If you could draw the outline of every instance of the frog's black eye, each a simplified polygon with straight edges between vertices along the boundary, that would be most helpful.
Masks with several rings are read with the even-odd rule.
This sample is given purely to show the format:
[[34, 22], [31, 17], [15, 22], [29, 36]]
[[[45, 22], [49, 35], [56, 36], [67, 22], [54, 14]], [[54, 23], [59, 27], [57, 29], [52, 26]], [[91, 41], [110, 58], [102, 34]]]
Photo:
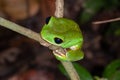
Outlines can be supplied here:
[[57, 38], [54, 38], [55, 43], [58, 44], [60, 44], [64, 41], [62, 39], [55, 37]]
[[45, 21], [47, 25], [49, 23], [51, 16], [49, 17], [47, 17]]

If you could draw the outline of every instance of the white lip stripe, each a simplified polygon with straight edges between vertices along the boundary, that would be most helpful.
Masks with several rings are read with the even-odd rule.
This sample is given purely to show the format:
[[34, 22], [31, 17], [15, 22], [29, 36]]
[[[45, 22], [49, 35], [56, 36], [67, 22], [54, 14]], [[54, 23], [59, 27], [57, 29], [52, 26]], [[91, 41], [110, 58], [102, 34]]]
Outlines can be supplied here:
[[74, 45], [76, 46], [71, 46], [70, 49], [73, 50], [77, 50], [78, 49], [78, 45]]

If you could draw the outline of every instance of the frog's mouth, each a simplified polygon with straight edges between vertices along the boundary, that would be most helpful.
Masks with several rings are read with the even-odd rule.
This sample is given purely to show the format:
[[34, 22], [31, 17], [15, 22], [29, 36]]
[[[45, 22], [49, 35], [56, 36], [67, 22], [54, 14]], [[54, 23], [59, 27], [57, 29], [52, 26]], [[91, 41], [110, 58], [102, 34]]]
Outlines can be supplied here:
[[66, 48], [67, 51], [72, 50], [78, 50], [79, 49], [79, 45], [75, 45], [73, 46], [69, 47], [71, 48]]
[[[79, 45], [75, 45], [68, 48], [65, 48], [65, 51], [67, 52], [71, 51], [75, 51], [79, 49], [80, 49]], [[66, 53], [57, 52], [58, 53], [54, 53], [55, 56], [61, 58], [62, 59], [66, 59]]]

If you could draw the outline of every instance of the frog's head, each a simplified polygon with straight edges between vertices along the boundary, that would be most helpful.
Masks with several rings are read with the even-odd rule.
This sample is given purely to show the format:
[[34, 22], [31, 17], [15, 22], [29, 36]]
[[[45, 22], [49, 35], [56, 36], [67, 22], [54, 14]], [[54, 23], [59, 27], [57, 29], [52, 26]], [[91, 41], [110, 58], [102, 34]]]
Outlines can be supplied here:
[[41, 33], [42, 38], [48, 42], [55, 45], [60, 46], [66, 50], [66, 54], [60, 54], [54, 53], [54, 55], [55, 55], [57, 59], [67, 61], [76, 61], [82, 59], [84, 56], [83, 51], [82, 53], [81, 47], [83, 43], [83, 37], [78, 25], [78, 24], [73, 21], [68, 19], [62, 18], [61, 18], [50, 17], [46, 19], [46, 24], [44, 25], [42, 30]]

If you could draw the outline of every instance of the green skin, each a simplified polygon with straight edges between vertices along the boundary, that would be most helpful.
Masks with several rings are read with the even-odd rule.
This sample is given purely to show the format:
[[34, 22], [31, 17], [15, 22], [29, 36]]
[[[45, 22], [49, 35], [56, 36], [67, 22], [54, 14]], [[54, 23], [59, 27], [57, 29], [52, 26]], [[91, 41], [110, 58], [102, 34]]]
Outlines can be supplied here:
[[[81, 48], [83, 43], [83, 37], [78, 25], [78, 24], [71, 20], [64, 18], [59, 18], [51, 17], [48, 23], [44, 25], [42, 30], [41, 33], [42, 38], [46, 41], [54, 45], [60, 46], [61, 47], [65, 49], [66, 49], [67, 53], [66, 51], [66, 54], [58, 54], [54, 53], [54, 54], [58, 60], [67, 61], [75, 61], [83, 59], [84, 55], [82, 50], [81, 52]], [[62, 40], [63, 42], [58, 44], [58, 43], [55, 42], [55, 38], [58, 38]]]

